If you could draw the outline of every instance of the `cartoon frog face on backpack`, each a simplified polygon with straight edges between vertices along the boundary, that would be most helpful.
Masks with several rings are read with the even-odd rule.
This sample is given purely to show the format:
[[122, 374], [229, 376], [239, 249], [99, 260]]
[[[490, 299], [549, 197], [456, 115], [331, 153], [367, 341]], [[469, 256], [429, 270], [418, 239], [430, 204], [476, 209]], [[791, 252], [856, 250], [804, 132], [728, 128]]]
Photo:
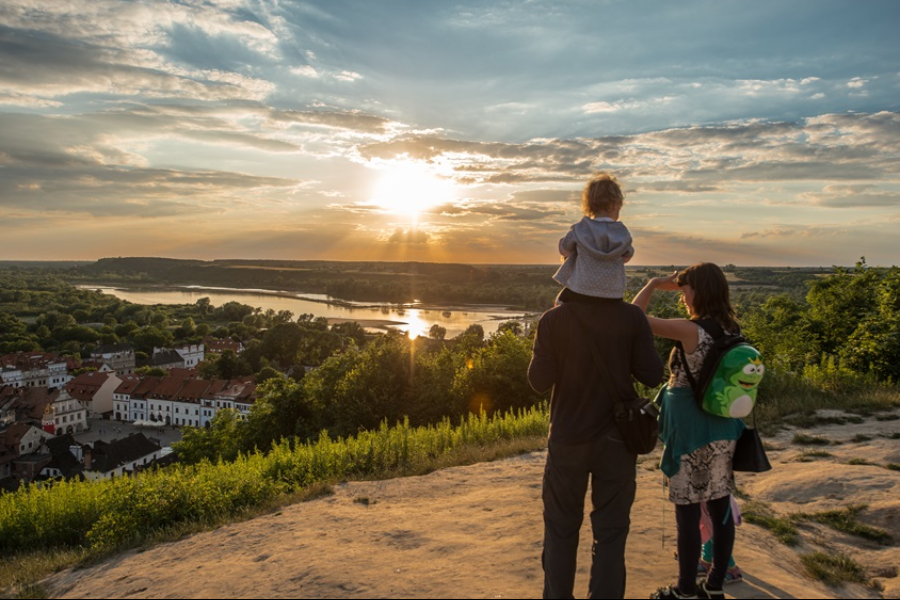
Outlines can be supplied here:
[[[744, 389], [749, 390], [757, 388], [763, 377], [765, 371], [765, 367], [757, 354], [753, 352], [746, 353], [752, 355], [748, 358], [741, 352], [740, 361], [735, 359], [735, 365], [726, 365], [726, 368], [733, 369], [740, 369], [730, 373], [729, 381], [734, 385]], [[744, 368], [740, 368], [742, 363]]]
[[727, 353], [718, 368], [712, 385], [718, 410], [723, 416], [740, 417], [748, 415], [756, 401], [757, 389], [763, 377], [765, 370], [760, 354], [753, 348], [749, 346], [738, 346]]

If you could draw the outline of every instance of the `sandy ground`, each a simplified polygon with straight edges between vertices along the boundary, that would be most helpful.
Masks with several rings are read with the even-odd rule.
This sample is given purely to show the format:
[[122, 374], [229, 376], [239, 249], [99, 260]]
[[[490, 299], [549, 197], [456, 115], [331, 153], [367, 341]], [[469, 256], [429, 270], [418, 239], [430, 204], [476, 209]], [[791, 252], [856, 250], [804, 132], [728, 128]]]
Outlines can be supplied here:
[[[545, 452], [537, 452], [500, 461], [446, 469], [423, 476], [375, 482], [355, 482], [338, 485], [333, 496], [286, 507], [282, 511], [141, 551], [123, 554], [91, 568], [61, 572], [47, 582], [59, 598], [539, 598], [543, 587], [540, 560], [542, 534], [540, 488]], [[894, 545], [882, 546], [817, 525], [802, 528], [802, 544], [792, 549], [777, 541], [769, 532], [746, 522], [738, 529], [735, 555], [745, 574], [745, 581], [725, 588], [728, 595], [737, 598], [900, 598], [900, 546], [900, 472], [885, 467], [900, 462], [900, 442], [889, 437], [900, 429], [900, 420], [880, 421], [871, 418], [860, 424], [827, 425], [803, 432], [829, 439], [831, 446], [803, 446], [791, 442], [798, 430], [786, 431], [769, 440], [774, 471], [764, 474], [738, 474], [738, 487], [750, 498], [768, 503], [777, 513], [810, 512], [867, 504], [860, 520], [893, 533]], [[657, 587], [675, 579], [673, 510], [664, 499], [661, 475], [652, 456], [638, 464], [638, 496], [634, 506], [627, 555], [629, 570], [627, 598], [645, 598]], [[851, 583], [834, 590], [804, 575], [799, 555], [817, 550], [847, 554], [865, 567], [875, 587]], [[576, 597], [586, 595], [591, 540], [587, 520], [582, 531]], [[831, 456], [811, 456], [812, 451], [826, 451]]]

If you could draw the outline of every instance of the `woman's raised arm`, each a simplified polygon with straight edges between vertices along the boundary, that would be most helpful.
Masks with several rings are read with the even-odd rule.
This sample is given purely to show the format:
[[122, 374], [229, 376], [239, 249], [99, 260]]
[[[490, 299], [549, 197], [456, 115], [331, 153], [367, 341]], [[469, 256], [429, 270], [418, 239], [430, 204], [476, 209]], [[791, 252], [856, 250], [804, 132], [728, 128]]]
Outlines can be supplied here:
[[[654, 335], [681, 342], [686, 352], [691, 353], [696, 350], [698, 343], [698, 326], [694, 323], [687, 319], [661, 319], [647, 315], [648, 322]], [[655, 290], [676, 291], [680, 289], [676, 282], [677, 272], [672, 275], [665, 277], [659, 277], [651, 279], [631, 302], [638, 306], [646, 313], [651, 298]]]

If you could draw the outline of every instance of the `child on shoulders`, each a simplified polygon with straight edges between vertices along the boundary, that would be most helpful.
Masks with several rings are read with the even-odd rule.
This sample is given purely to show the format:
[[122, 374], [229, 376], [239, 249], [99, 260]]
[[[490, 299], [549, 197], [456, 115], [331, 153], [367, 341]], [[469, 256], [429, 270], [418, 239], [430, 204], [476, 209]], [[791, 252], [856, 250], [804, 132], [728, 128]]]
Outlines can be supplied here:
[[626, 280], [624, 266], [634, 255], [631, 235], [626, 226], [619, 221], [619, 214], [624, 202], [624, 195], [616, 177], [600, 172], [588, 182], [583, 191], [581, 201], [584, 218], [572, 226], [567, 234], [559, 242], [559, 252], [565, 260], [554, 276], [555, 280], [566, 287], [557, 298], [557, 303], [565, 302], [566, 289], [584, 295], [605, 298], [623, 298]]

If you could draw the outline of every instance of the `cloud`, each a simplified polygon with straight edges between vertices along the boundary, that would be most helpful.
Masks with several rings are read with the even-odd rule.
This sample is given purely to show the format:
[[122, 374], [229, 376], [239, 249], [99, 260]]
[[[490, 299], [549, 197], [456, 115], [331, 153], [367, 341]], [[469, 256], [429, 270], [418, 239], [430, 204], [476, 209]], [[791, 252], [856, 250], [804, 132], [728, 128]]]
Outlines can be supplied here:
[[375, 115], [365, 113], [361, 111], [343, 111], [325, 110], [315, 111], [275, 110], [268, 110], [268, 117], [274, 121], [313, 125], [357, 131], [363, 133], [382, 134], [394, 123], [389, 119]]
[[[115, 126], [97, 130], [93, 118], [68, 118], [0, 114], [0, 128], [5, 132], [0, 144], [0, 162], [4, 175], [0, 182], [0, 206], [31, 211], [48, 211], [91, 214], [97, 216], [158, 216], [223, 210], [246, 203], [259, 193], [291, 190], [302, 184], [300, 180], [222, 171], [151, 168], [143, 157], [120, 146], [122, 139], [111, 136], [108, 131], [116, 130]], [[142, 121], [138, 115], [109, 115], [123, 136], [156, 133], [163, 120]], [[219, 136], [210, 138], [220, 143], [246, 143], [270, 149], [274, 143], [231, 132], [220, 132]], [[45, 131], [54, 131], [52, 136], [45, 135]]]
[[848, 229], [847, 227], [833, 227], [805, 226], [803, 227], [791, 226], [778, 227], [746, 232], [741, 235], [741, 239], [786, 239], [832, 237], [846, 233]]
[[207, 214], [226, 211], [249, 204], [255, 195], [266, 190], [271, 192], [287, 190], [298, 186], [298, 181], [277, 178], [257, 177], [234, 173], [112, 167], [97, 165], [92, 168], [80, 167], [75, 170], [63, 168], [52, 174], [47, 174], [44, 169], [18, 165], [4, 170], [8, 173], [0, 183], [0, 206], [39, 212], [44, 211], [73, 214], [82, 213], [100, 217], [169, 217], [181, 214]]
[[613, 102], [603, 101], [587, 103], [581, 107], [585, 114], [612, 113], [616, 113], [626, 111], [634, 111], [652, 108], [656, 108], [663, 105], [669, 104], [676, 99], [671, 96], [665, 96], [663, 97], [651, 98], [640, 100], [633, 99], [623, 100], [618, 100]]
[[580, 208], [580, 198], [581, 190], [540, 189], [514, 192], [510, 195], [511, 201], [516, 203], [520, 202], [550, 205], [566, 204]]
[[537, 140], [521, 143], [490, 143], [411, 135], [358, 146], [360, 161], [388, 160], [401, 157], [451, 166], [459, 183], [468, 185], [556, 183], [577, 184], [593, 171], [602, 170], [613, 171], [635, 189], [700, 193], [722, 191], [737, 182], [875, 180], [900, 175], [900, 114], [889, 112], [870, 114], [824, 115], [795, 122], [776, 122], [752, 121], [721, 126], [676, 128], [632, 135], [568, 140]]
[[894, 191], [882, 191], [871, 185], [859, 185], [855, 186], [849, 185], [836, 185], [825, 187], [822, 192], [808, 192], [800, 195], [812, 205], [828, 208], [853, 208], [876, 207], [900, 207], [900, 192]]
[[59, 108], [65, 105], [61, 102], [40, 97], [13, 93], [0, 93], [0, 105], [15, 106], [30, 108]]
[[612, 103], [604, 101], [587, 103], [582, 108], [586, 114], [605, 113], [613, 113], [625, 110], [637, 108], [641, 107], [641, 103], [633, 100], [629, 101], [620, 101]]
[[313, 67], [309, 65], [303, 65], [305, 66], [295, 67], [290, 69], [290, 72], [296, 75], [304, 77], [312, 78], [316, 78], [320, 77], [319, 72]]
[[427, 244], [432, 237], [427, 232], [417, 229], [411, 229], [405, 230], [401, 227], [398, 227], [387, 239], [388, 242], [392, 244]]
[[358, 202], [351, 204], [339, 204], [335, 203], [327, 205], [325, 209], [356, 214], [380, 214], [386, 212], [382, 207], [372, 203], [366, 202]]
[[257, 78], [211, 69], [187, 69], [168, 66], [151, 52], [103, 46], [73, 40], [46, 33], [42, 34], [0, 28], [0, 88], [17, 95], [57, 98], [79, 93], [108, 94], [164, 98], [178, 97], [202, 100], [263, 99], [274, 89], [274, 84]]
[[340, 81], [347, 82], [353, 82], [362, 79], [362, 75], [356, 72], [346, 70], [334, 75], [334, 78]]
[[635, 185], [634, 193], [649, 192], [663, 192], [681, 194], [695, 194], [725, 191], [725, 187], [721, 185], [701, 183], [697, 181], [669, 180], [671, 181], [659, 181], [641, 182]]

